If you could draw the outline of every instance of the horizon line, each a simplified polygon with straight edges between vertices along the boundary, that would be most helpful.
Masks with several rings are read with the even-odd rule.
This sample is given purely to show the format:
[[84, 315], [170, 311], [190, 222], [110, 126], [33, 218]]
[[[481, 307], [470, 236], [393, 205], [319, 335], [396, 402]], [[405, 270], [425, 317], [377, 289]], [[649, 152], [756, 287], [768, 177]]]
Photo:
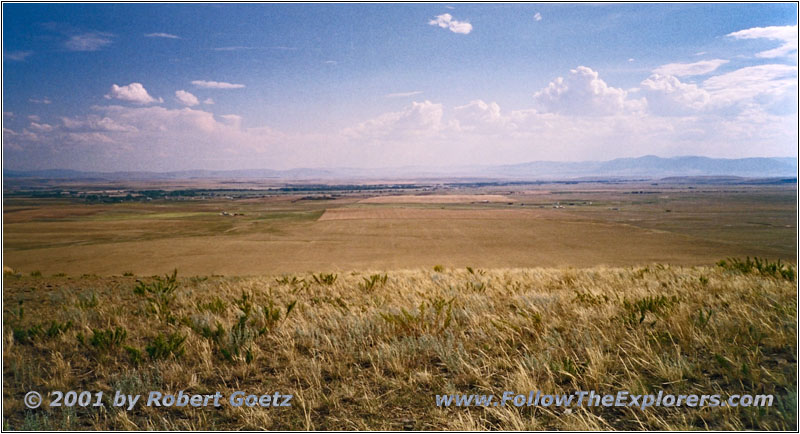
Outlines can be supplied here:
[[83, 172], [105, 174], [128, 173], [151, 173], [162, 174], [198, 171], [215, 172], [254, 171], [265, 170], [279, 172], [285, 172], [299, 170], [351, 170], [414, 169], [438, 170], [478, 167], [493, 167], [510, 166], [534, 163], [557, 163], [561, 164], [600, 163], [622, 160], [633, 160], [651, 157], [667, 160], [686, 158], [702, 158], [714, 160], [724, 160], [729, 161], [755, 159], [793, 159], [798, 160], [798, 156], [766, 156], [733, 158], [727, 157], [712, 157], [700, 155], [684, 155], [669, 157], [663, 157], [652, 154], [648, 154], [635, 157], [620, 157], [603, 160], [576, 160], [572, 161], [560, 160], [531, 160], [514, 163], [482, 164], [443, 166], [413, 165], [395, 166], [360, 167], [356, 166], [312, 167], [295, 167], [284, 169], [265, 168], [221, 169], [213, 169], [201, 168], [158, 171], [142, 169], [109, 171], [62, 168], [57, 167], [42, 169], [17, 169], [3, 167], [3, 172], [9, 171], [14, 172], [33, 172], [62, 171]]

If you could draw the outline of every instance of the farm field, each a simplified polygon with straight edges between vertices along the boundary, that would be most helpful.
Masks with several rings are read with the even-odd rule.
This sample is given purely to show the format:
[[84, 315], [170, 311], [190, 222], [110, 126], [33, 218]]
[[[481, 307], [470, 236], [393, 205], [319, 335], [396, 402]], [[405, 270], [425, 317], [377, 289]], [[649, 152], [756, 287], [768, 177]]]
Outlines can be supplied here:
[[634, 184], [610, 185], [584, 184], [443, 189], [405, 194], [350, 193], [338, 195], [289, 194], [228, 199], [219, 198], [88, 204], [77, 199], [14, 197], [5, 199], [3, 216], [4, 266], [27, 273], [120, 275], [125, 272], [148, 275], [164, 273], [176, 267], [186, 274], [257, 275], [265, 273], [431, 267], [438, 264], [454, 267], [620, 266], [661, 262], [688, 265], [708, 265], [726, 256], [758, 256], [795, 262], [795, 186], [655, 186]]

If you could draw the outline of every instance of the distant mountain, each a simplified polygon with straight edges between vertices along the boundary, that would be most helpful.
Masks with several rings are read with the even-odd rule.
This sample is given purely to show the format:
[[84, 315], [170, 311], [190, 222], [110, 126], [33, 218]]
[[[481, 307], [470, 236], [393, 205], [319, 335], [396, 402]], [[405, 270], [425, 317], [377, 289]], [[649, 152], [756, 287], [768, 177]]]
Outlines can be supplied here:
[[534, 162], [512, 165], [500, 166], [491, 173], [515, 177], [526, 177], [534, 175], [540, 177], [561, 177], [561, 178], [594, 176], [607, 177], [635, 177], [654, 178], [674, 176], [731, 176], [754, 177], [774, 177], [797, 176], [797, 158], [765, 158], [719, 159], [693, 156], [665, 158], [650, 155], [637, 158], [622, 158], [600, 162]]
[[25, 171], [3, 170], [4, 178], [68, 179], [73, 180], [159, 180], [203, 178], [307, 180], [401, 178], [477, 178], [531, 180], [557, 180], [583, 178], [653, 179], [671, 177], [733, 176], [755, 178], [784, 177], [797, 177], [797, 158], [759, 158], [723, 159], [693, 156], [666, 158], [648, 155], [636, 158], [621, 158], [605, 161], [563, 162], [539, 161], [508, 165], [484, 166], [465, 166], [446, 168], [420, 167], [384, 168], [374, 169], [344, 168], [321, 169], [301, 168], [286, 170], [259, 169], [249, 170], [196, 170], [165, 172], [86, 172], [60, 169]]

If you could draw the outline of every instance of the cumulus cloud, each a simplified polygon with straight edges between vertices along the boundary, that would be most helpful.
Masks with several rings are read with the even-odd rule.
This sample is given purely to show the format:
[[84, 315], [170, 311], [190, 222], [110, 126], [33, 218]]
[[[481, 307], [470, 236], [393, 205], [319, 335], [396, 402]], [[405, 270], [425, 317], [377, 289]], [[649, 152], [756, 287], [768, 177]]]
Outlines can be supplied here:
[[148, 104], [156, 102], [161, 102], [161, 100], [157, 100], [150, 95], [141, 83], [135, 82], [124, 86], [119, 86], [113, 83], [109, 94], [105, 95], [108, 100], [113, 98], [138, 104]]
[[403, 111], [386, 113], [375, 118], [362, 123], [345, 131], [346, 136], [363, 136], [389, 138], [398, 140], [404, 137], [434, 133], [442, 129], [443, 105], [426, 100], [422, 102], [414, 102]]
[[502, 115], [499, 105], [495, 102], [487, 103], [482, 100], [475, 100], [465, 105], [454, 107], [454, 116], [458, 123], [459, 129], [464, 131], [495, 132], [495, 129], [499, 128], [503, 129], [510, 126], [512, 129], [516, 126], [511, 124], [509, 118]]
[[651, 112], [662, 115], [675, 115], [690, 114], [704, 109], [709, 105], [711, 98], [710, 93], [694, 84], [681, 83], [678, 78], [668, 75], [654, 74], [640, 83], [641, 89], [647, 100], [647, 107]]
[[534, 18], [535, 22], [536, 20], [537, 22], [542, 20], [542, 16], [541, 13], [537, 12], [536, 12], [533, 18]]
[[[581, 65], [537, 92], [529, 107], [505, 112], [498, 103], [476, 99], [451, 106], [427, 100], [408, 103], [403, 109], [386, 113], [379, 112], [352, 122], [350, 128], [316, 133], [276, 131], [268, 126], [249, 128], [239, 114], [216, 115], [196, 105], [174, 109], [151, 104], [95, 106], [91, 114], [65, 117], [54, 123], [19, 116], [6, 122], [14, 125], [4, 131], [4, 162], [15, 167], [62, 167], [65, 160], [76, 168], [102, 164], [108, 170], [177, 170], [199, 168], [373, 167], [407, 165], [498, 164], [546, 159], [602, 159], [611, 156], [636, 156], [649, 153], [665, 156], [695, 154], [736, 157], [762, 155], [791, 155], [796, 152], [797, 134], [796, 113], [782, 113], [772, 108], [783, 105], [797, 90], [797, 66], [775, 64], [743, 68], [694, 83], [670, 75], [654, 74], [642, 81], [637, 90], [624, 90], [602, 80], [597, 72]], [[132, 85], [118, 86], [120, 95], [134, 94], [133, 102], [148, 100], [135, 92]]]
[[794, 26], [780, 26], [758, 27], [742, 30], [728, 34], [727, 36], [739, 39], [765, 39], [778, 41], [784, 43], [776, 48], [760, 52], [756, 54], [757, 57], [766, 58], [772, 58], [783, 57], [797, 51], [798, 47], [798, 28], [795, 24]]
[[187, 106], [195, 106], [199, 104], [199, 101], [197, 97], [189, 92], [183, 90], [179, 90], [174, 93], [179, 102]]
[[204, 100], [203, 103], [207, 105], [212, 105], [216, 102], [211, 98], [208, 98]]
[[538, 108], [545, 111], [577, 115], [611, 115], [619, 113], [628, 108], [635, 108], [643, 102], [639, 101], [627, 101], [627, 94], [625, 90], [608, 86], [599, 76], [597, 72], [585, 66], [580, 66], [570, 71], [567, 77], [559, 77], [543, 89], [534, 94], [534, 100]]
[[31, 102], [37, 104], [43, 104], [47, 105], [52, 103], [52, 101], [47, 97], [45, 97], [40, 99], [36, 98], [29, 98], [29, 102]]
[[714, 71], [720, 66], [729, 62], [728, 60], [720, 59], [714, 59], [688, 63], [672, 63], [663, 65], [655, 69], [653, 72], [657, 74], [681, 77], [682, 76], [686, 76], [703, 75], [708, 74]]
[[145, 37], [156, 38], [178, 39], [182, 39], [178, 36], [173, 34], [158, 32], [156, 33], [149, 33], [144, 35]]
[[113, 35], [109, 33], [101, 32], [91, 32], [72, 36], [71, 36], [64, 44], [67, 49], [71, 51], [97, 51], [102, 49], [111, 44]]
[[236, 89], [245, 88], [245, 85], [241, 84], [235, 84], [224, 82], [211, 81], [201, 80], [195, 80], [190, 82], [197, 87], [201, 88], [218, 89]]
[[439, 15], [434, 19], [429, 21], [429, 25], [438, 26], [447, 29], [455, 33], [464, 34], [469, 34], [472, 30], [472, 26], [469, 22], [459, 21], [454, 19], [448, 12], [444, 14]]

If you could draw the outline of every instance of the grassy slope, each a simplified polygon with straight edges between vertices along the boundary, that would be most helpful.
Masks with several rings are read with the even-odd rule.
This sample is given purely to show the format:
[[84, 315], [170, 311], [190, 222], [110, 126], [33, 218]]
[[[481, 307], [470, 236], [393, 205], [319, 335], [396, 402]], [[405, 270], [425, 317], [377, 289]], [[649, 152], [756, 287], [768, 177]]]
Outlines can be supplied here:
[[[280, 281], [275, 277], [179, 279], [180, 285], [168, 307], [157, 314], [145, 296], [134, 294], [135, 277], [44, 278], [4, 276], [4, 425], [13, 429], [568, 429], [796, 429], [796, 282], [711, 268], [650, 265], [646, 268], [532, 269], [453, 270], [389, 272], [387, 282], [368, 290], [359, 285], [369, 273], [340, 274], [334, 284], [317, 283], [309, 273]], [[437, 409], [433, 396], [445, 393], [501, 393], [505, 390], [559, 393], [593, 389], [610, 394], [623, 389], [636, 393], [666, 391], [673, 393], [775, 393], [777, 403], [769, 409], [727, 408], [574, 409], [567, 415], [562, 410], [504, 407], [460, 409]], [[239, 389], [252, 393], [284, 392], [296, 395], [290, 409], [155, 409], [140, 407], [130, 412], [114, 410], [25, 410], [20, 398], [29, 390], [122, 390], [129, 393], [190, 391], [196, 393], [230, 392]], [[182, 355], [153, 360], [146, 350], [159, 334], [185, 336]], [[111, 330], [124, 327], [127, 336], [118, 344], [91, 343], [92, 329]], [[38, 323], [46, 331], [53, 321], [73, 323], [69, 330], [25, 338]], [[642, 306], [653, 301], [642, 322], [636, 303]], [[270, 321], [270, 303], [282, 314], [278, 321]], [[232, 331], [246, 311], [248, 316], [237, 334]], [[286, 306], [296, 301], [295, 309], [285, 318]], [[218, 321], [224, 332], [214, 337]], [[242, 345], [231, 345], [235, 335]]]

